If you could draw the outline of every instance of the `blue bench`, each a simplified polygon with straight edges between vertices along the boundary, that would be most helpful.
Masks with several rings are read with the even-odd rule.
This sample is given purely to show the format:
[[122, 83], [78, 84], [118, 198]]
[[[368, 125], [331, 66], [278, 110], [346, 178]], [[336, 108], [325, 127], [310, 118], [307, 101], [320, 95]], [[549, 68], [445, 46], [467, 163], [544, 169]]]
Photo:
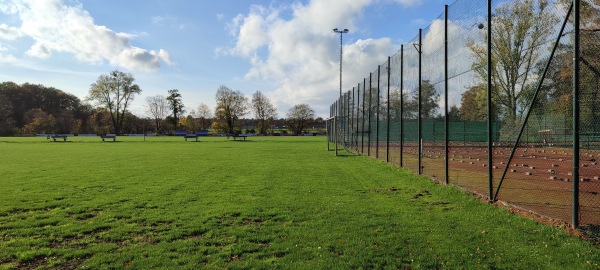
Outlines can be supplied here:
[[65, 135], [60, 135], [56, 134], [54, 135], [50, 135], [46, 138], [48, 139], [52, 138], [55, 143], [57, 139], [62, 139], [66, 142], [67, 141], [67, 137], [69, 136]]
[[247, 134], [227, 134], [227, 139], [229, 139], [229, 137], [233, 137], [234, 141], [235, 140], [238, 138], [243, 138], [244, 142], [248, 136]]
[[104, 134], [106, 135], [101, 135], [102, 140], [104, 143], [105, 139], [113, 139], [113, 141], [116, 141], [116, 134]]
[[197, 132], [195, 134], [199, 136], [209, 136], [209, 134], [208, 130], [203, 130], [199, 131], [195, 131]]
[[195, 134], [187, 134], [183, 135], [183, 136], [186, 142], [188, 139], [189, 138], [195, 138], [196, 141], [198, 141], [198, 139], [199, 135]]

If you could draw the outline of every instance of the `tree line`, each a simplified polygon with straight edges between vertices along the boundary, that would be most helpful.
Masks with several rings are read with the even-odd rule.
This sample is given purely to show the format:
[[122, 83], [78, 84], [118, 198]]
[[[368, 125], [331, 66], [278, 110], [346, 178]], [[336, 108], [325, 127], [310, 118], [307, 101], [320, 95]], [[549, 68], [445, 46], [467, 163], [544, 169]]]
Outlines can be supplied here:
[[315, 111], [307, 104], [297, 104], [290, 109], [285, 118], [278, 118], [277, 111], [270, 99], [260, 91], [255, 92], [250, 99], [240, 91], [235, 91], [225, 86], [219, 86], [216, 95], [216, 107], [213, 113], [205, 103], [187, 114], [181, 94], [177, 89], [167, 90], [167, 96], [159, 95], [147, 97], [144, 105], [147, 117], [140, 117], [133, 114], [129, 109], [135, 97], [141, 94], [142, 90], [135, 82], [133, 75], [116, 70], [106, 74], [102, 74], [90, 87], [88, 95], [84, 101], [73, 95], [58, 89], [38, 84], [25, 83], [20, 85], [10, 82], [0, 83], [0, 136], [6, 136], [32, 134], [139, 134], [143, 133], [172, 134], [176, 131], [184, 131], [191, 132], [210, 129], [215, 133], [239, 133], [246, 132], [262, 134], [274, 133], [277, 127], [299, 134], [314, 126], [324, 126], [323, 118], [315, 118]]

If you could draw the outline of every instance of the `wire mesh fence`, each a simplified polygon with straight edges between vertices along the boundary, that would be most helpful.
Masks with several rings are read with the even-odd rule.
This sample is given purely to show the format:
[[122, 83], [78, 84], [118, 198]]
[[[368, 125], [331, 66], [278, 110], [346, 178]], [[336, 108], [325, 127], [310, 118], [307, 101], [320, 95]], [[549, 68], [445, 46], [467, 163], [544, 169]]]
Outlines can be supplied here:
[[483, 195], [492, 201], [501, 200], [551, 218], [569, 223], [594, 235], [600, 235], [600, 87], [600, 4], [595, 1], [546, 0], [486, 1], [458, 0], [444, 9], [441, 15], [415, 37], [363, 78], [356, 78], [357, 84], [331, 106], [331, 117], [328, 123], [329, 142], [340, 145], [353, 152], [384, 160], [441, 182], [453, 184]]

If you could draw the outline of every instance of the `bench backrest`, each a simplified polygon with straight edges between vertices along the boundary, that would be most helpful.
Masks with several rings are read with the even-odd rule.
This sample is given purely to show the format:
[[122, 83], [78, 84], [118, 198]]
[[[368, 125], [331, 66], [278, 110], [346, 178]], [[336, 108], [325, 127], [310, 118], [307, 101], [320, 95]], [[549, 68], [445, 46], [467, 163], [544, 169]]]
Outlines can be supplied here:
[[196, 133], [195, 134], [199, 136], [208, 136], [209, 134], [210, 133], [206, 130], [202, 130], [200, 131], [196, 131]]

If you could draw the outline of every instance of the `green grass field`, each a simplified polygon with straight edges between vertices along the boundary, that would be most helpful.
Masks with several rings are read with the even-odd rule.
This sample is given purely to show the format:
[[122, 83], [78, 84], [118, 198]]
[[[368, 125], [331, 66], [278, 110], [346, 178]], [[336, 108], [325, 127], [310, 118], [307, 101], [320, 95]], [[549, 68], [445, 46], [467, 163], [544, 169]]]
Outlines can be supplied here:
[[68, 142], [47, 142], [45, 138], [0, 138], [0, 269], [23, 268], [74, 268], [195, 269], [199, 268], [340, 269], [600, 269], [600, 248], [567, 233], [563, 229], [543, 225], [482, 202], [455, 188], [439, 185], [380, 161], [365, 157], [348, 155], [336, 157], [327, 147], [324, 137], [254, 137], [245, 142], [227, 140], [223, 137], [200, 138], [200, 142], [184, 142], [182, 137], [149, 137], [145, 143], [141, 137], [119, 137], [117, 142], [102, 143], [99, 138], [70, 137]]

